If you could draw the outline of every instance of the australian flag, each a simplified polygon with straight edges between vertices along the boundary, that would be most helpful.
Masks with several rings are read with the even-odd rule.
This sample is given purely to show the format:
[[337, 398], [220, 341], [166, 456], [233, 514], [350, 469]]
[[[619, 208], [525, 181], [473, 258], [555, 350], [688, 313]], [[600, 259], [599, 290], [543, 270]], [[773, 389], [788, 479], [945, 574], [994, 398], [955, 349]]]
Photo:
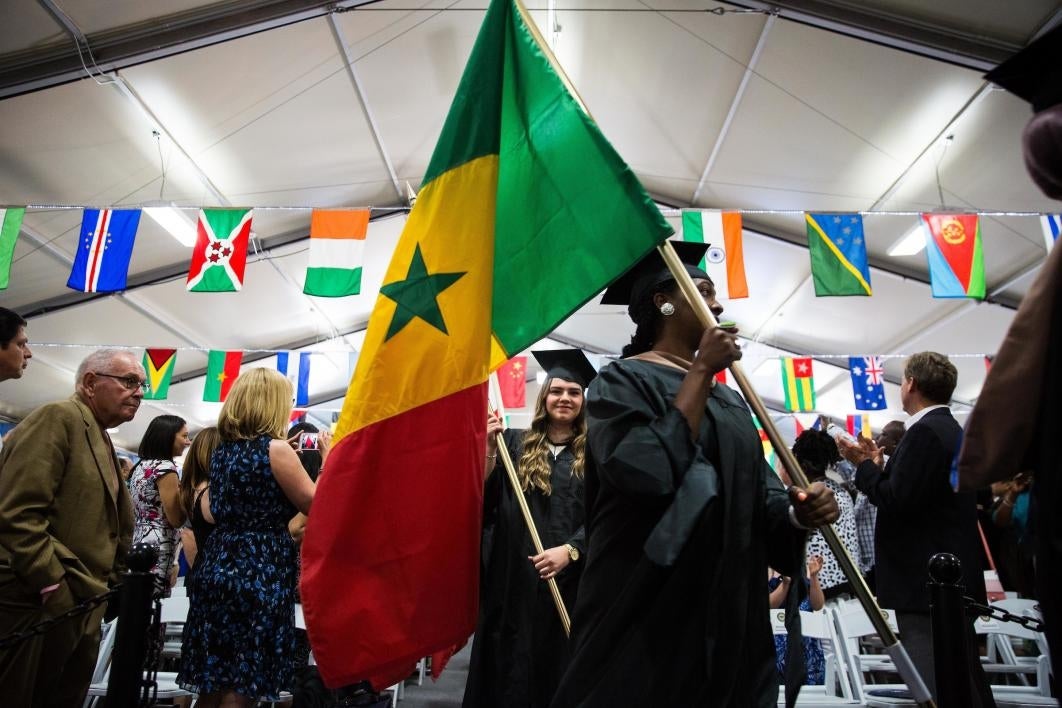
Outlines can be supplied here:
[[884, 372], [880, 357], [849, 357], [850, 363], [850, 369], [856, 410], [883, 410], [887, 408], [884, 387]]
[[132, 251], [140, 217], [140, 210], [84, 209], [77, 251], [67, 286], [72, 289], [84, 292], [111, 292], [124, 290]]

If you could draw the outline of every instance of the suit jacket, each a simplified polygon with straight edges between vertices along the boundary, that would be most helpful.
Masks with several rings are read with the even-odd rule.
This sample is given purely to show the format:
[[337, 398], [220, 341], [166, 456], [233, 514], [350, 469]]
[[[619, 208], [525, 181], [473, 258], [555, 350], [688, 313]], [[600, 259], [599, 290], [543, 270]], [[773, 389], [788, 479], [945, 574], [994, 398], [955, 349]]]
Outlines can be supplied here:
[[64, 578], [75, 600], [82, 600], [106, 591], [124, 568], [134, 525], [130, 494], [119, 478], [115, 483], [116, 458], [89, 408], [74, 396], [69, 400], [43, 405], [24, 419], [12, 432], [0, 455], [0, 592], [9, 597], [29, 598]]
[[971, 492], [954, 492], [950, 482], [952, 465], [961, 443], [961, 428], [946, 407], [929, 412], [907, 431], [883, 471], [870, 460], [860, 463], [856, 473], [856, 485], [878, 509], [875, 533], [876, 589], [882, 607], [898, 610], [929, 612], [928, 563], [933, 554], [944, 552], [955, 554], [962, 563], [966, 593], [983, 603], [985, 599], [984, 581], [979, 549], [975, 495]]

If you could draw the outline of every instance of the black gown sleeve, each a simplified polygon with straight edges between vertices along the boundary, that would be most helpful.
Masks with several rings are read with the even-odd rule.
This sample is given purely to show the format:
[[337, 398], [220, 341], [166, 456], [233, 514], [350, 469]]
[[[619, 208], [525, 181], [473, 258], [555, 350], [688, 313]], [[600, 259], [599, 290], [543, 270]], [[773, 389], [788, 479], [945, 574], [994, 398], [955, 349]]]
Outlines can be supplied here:
[[[685, 545], [704, 509], [719, 493], [719, 475], [692, 436], [686, 417], [645, 380], [618, 364], [602, 369], [594, 383], [588, 405], [589, 444], [601, 483], [609, 485], [621, 495], [648, 500], [671, 498], [667, 508], [647, 539], [644, 550], [651, 561], [662, 566], [672, 565]], [[702, 428], [712, 424], [702, 420]]]
[[791, 503], [786, 489], [781, 481], [767, 463], [765, 459], [761, 459], [762, 466], [761, 473], [766, 477], [765, 494], [765, 516], [768, 562], [771, 567], [783, 575], [801, 577], [804, 552], [808, 532], [793, 525], [789, 515]]

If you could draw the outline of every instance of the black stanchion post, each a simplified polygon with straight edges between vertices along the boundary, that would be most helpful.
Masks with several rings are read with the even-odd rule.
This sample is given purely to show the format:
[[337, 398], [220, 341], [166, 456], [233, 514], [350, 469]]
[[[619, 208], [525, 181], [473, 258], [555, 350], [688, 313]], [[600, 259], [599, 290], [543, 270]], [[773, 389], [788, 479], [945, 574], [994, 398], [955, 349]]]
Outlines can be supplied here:
[[931, 614], [937, 699], [939, 708], [964, 708], [972, 704], [969, 679], [967, 672], [966, 620], [963, 596], [963, 587], [960, 583], [962, 572], [961, 562], [956, 556], [946, 553], [940, 553], [933, 556], [929, 562]]
[[154, 564], [158, 554], [157, 547], [147, 544], [135, 544], [129, 554], [128, 561], [129, 570], [124, 577], [120, 597], [120, 608], [107, 692], [107, 705], [122, 708], [134, 707], [139, 704], [148, 626], [151, 622], [152, 609], [153, 577], [149, 571]]

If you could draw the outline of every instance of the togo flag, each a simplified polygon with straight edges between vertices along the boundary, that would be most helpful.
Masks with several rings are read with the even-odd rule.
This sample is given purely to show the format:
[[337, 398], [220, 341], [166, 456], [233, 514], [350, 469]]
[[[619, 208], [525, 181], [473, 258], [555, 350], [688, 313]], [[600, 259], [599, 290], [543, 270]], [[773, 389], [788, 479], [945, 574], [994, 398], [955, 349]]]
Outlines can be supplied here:
[[201, 209], [197, 229], [197, 239], [193, 252], [191, 265], [187, 281], [187, 290], [195, 292], [224, 292], [239, 291], [242, 287], [252, 220], [252, 209]]
[[686, 210], [682, 214], [682, 236], [684, 241], [711, 244], [700, 265], [714, 281], [717, 294], [721, 296], [725, 293], [729, 299], [748, 298], [748, 290], [743, 257], [742, 219], [740, 212]]

